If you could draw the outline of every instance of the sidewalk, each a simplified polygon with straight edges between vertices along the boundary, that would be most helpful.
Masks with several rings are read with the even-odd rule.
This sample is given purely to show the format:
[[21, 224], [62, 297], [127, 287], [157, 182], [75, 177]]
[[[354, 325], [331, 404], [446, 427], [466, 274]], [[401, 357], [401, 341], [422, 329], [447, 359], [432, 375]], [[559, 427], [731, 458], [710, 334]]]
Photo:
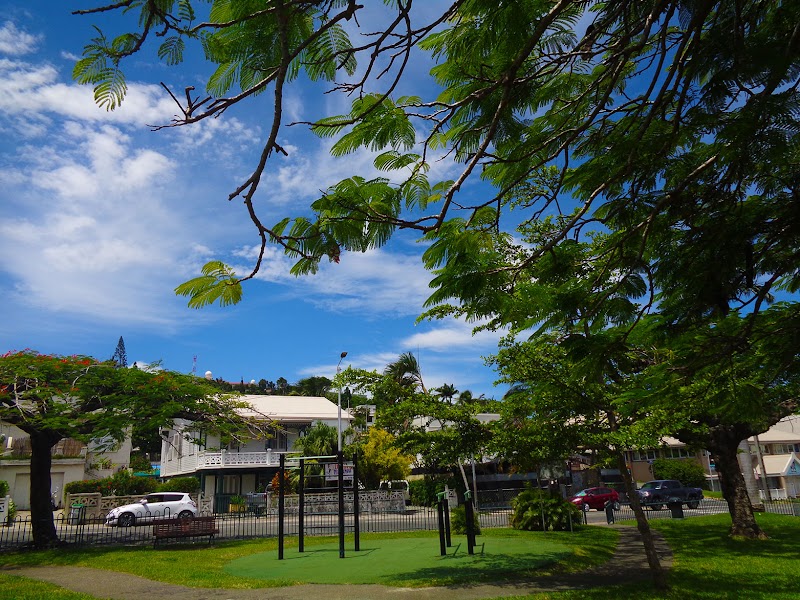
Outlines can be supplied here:
[[[167, 598], [171, 600], [306, 600], [317, 597], [329, 600], [372, 600], [389, 596], [404, 600], [469, 600], [606, 586], [649, 579], [650, 575], [640, 537], [634, 527], [619, 527], [620, 535], [618, 547], [611, 560], [600, 567], [575, 574], [541, 578], [522, 583], [518, 582], [482, 585], [421, 588], [400, 588], [376, 585], [301, 585], [281, 588], [231, 589], [192, 588], [159, 582], [124, 573], [79, 567], [16, 567], [2, 568], [3, 573], [22, 576], [48, 582], [69, 590], [85, 593], [104, 600], [141, 600], [145, 598]], [[654, 533], [662, 565], [666, 570], [672, 565], [672, 554], [664, 540]]]

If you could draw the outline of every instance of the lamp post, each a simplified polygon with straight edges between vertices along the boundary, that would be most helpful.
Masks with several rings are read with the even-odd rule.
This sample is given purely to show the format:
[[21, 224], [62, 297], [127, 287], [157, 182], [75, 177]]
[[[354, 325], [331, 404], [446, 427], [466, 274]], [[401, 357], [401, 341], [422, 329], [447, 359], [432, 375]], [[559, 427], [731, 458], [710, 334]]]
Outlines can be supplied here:
[[[338, 402], [337, 441], [337, 451], [342, 452], [342, 424], [341, 420], [342, 416], [341, 397], [341, 382], [339, 382], [338, 389]], [[342, 360], [347, 356], [347, 351], [340, 353], [340, 359], [337, 365], [336, 373], [338, 378], [341, 370], [340, 368]]]

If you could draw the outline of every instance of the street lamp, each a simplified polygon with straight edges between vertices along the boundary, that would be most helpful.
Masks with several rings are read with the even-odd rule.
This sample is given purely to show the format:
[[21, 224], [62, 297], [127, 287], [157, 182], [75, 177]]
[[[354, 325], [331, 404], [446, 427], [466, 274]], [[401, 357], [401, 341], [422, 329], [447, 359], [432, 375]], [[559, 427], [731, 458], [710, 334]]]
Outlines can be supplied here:
[[[342, 451], [342, 425], [341, 420], [342, 416], [341, 397], [341, 382], [339, 382], [338, 389], [338, 424], [337, 431], [338, 435], [337, 440], [337, 451], [340, 452]], [[340, 355], [340, 359], [336, 370], [337, 380], [341, 370], [340, 368], [342, 360], [347, 356], [347, 352], [342, 352]]]

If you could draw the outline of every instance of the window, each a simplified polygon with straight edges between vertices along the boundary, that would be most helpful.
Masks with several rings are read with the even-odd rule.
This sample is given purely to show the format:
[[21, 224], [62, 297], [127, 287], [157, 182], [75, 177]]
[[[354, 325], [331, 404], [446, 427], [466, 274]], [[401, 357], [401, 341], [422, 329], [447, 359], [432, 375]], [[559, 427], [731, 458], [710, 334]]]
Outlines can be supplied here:
[[665, 458], [675, 459], [679, 459], [692, 458], [695, 454], [691, 452], [685, 447], [671, 447], [664, 450], [664, 454]]
[[658, 458], [658, 454], [657, 450], [636, 450], [632, 452], [632, 461], [647, 461], [654, 460]]

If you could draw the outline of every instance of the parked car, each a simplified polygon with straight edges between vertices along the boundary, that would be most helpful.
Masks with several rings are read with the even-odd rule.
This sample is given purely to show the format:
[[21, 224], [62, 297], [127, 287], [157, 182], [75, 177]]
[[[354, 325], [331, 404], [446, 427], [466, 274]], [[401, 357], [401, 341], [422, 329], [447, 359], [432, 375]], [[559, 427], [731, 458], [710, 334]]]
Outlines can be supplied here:
[[666, 504], [678, 503], [685, 504], [691, 509], [696, 509], [703, 498], [703, 492], [701, 488], [689, 487], [684, 487], [681, 482], [674, 480], [653, 480], [642, 485], [637, 492], [641, 504], [648, 507], [652, 510], [659, 510]]
[[595, 487], [582, 490], [567, 500], [584, 510], [594, 509], [602, 511], [610, 500], [614, 505], [615, 509], [619, 509], [619, 495], [617, 491], [613, 489], [604, 487]]
[[129, 527], [138, 524], [151, 523], [157, 520], [175, 518], [192, 518], [198, 515], [197, 505], [188, 493], [174, 492], [151, 493], [137, 502], [112, 509], [106, 516], [105, 524], [111, 526]]

